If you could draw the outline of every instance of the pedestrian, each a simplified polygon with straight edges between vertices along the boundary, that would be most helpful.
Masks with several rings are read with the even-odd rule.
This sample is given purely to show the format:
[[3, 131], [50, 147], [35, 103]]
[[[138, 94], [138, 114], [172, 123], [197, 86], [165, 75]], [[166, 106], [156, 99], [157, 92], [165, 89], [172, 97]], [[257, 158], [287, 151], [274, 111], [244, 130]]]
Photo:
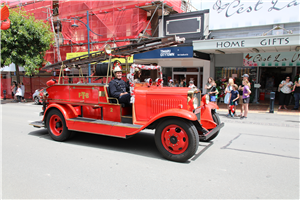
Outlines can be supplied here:
[[250, 87], [250, 83], [245, 78], [242, 83], [244, 87], [243, 88], [243, 99], [242, 108], [243, 106], [242, 110], [245, 112], [241, 114], [241, 119], [247, 119], [248, 109], [250, 101], [250, 96], [251, 92]]
[[15, 82], [14, 80], [11, 86], [11, 89], [12, 99], [15, 99], [15, 90], [16, 84], [15, 86]]
[[229, 96], [230, 98], [230, 93], [232, 89], [232, 84], [233, 86], [234, 82], [232, 78], [229, 78], [227, 85], [225, 89], [225, 92], [224, 103], [229, 105], [230, 104], [230, 100]]
[[140, 76], [141, 78], [141, 71], [137, 68], [135, 68], [134, 82], [135, 83], [141, 83]]
[[216, 96], [218, 93], [216, 86], [216, 84], [214, 80], [211, 82], [211, 86], [209, 94], [210, 96], [210, 101], [214, 103], [215, 104], [217, 104], [217, 100]]
[[207, 91], [207, 93], [209, 93], [212, 87], [212, 82], [214, 81], [212, 77], [209, 77], [207, 83], [206, 82], [205, 88]]
[[21, 85], [19, 85], [16, 92], [15, 96], [16, 96], [18, 102], [21, 102], [22, 94], [22, 92]]
[[186, 80], [186, 78], [183, 78], [183, 87], [187, 87]]
[[175, 87], [179, 87], [179, 83], [177, 79], [175, 79]]
[[189, 86], [187, 87], [192, 88], [196, 88], [196, 86], [195, 86], [193, 81], [191, 81], [193, 80], [189, 81]]
[[279, 86], [280, 90], [279, 99], [279, 106], [278, 110], [282, 108], [283, 105], [285, 110], [286, 109], [289, 104], [291, 94], [292, 90], [291, 91], [293, 84], [290, 80], [290, 77], [288, 76], [287, 75], [286, 79], [281, 82]]
[[181, 79], [180, 82], [179, 87], [183, 87], [183, 79]]
[[172, 79], [170, 79], [169, 82], [168, 86], [170, 87], [174, 87], [174, 83]]
[[[241, 95], [240, 96], [239, 100], [239, 104], [243, 104], [243, 94], [242, 96], [243, 92], [244, 86], [243, 84], [239, 86], [238, 90], [239, 90]], [[251, 89], [251, 85], [249, 80], [249, 76], [248, 74], [244, 74], [243, 76], [242, 74], [242, 84], [244, 80], [247, 80], [249, 84], [249, 89]], [[242, 117], [243, 115], [242, 116], [243, 110], [243, 106], [241, 106], [241, 114], [238, 116]]]
[[236, 116], [235, 109], [236, 111], [236, 106], [238, 105], [239, 95], [240, 97], [238, 90], [237, 92], [238, 86], [235, 84], [233, 84], [232, 87], [232, 89], [229, 94], [230, 95], [229, 98], [230, 99], [228, 109], [229, 112], [228, 117], [231, 117]]
[[297, 79], [294, 83], [293, 91], [294, 93], [295, 105], [293, 109], [291, 110], [298, 110], [299, 108], [300, 92], [300, 77], [297, 82]]
[[22, 82], [21, 86], [22, 94], [22, 102], [26, 102], [26, 99], [24, 98], [25, 94], [25, 86], [23, 82]]

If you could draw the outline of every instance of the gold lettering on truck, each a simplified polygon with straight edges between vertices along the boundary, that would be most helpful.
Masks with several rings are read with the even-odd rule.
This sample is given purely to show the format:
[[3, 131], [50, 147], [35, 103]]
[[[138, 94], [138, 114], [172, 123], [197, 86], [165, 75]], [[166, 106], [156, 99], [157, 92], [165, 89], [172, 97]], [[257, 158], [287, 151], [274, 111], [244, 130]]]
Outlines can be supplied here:
[[89, 98], [89, 93], [83, 92], [79, 92], [79, 98], [86, 99], [84, 98]]

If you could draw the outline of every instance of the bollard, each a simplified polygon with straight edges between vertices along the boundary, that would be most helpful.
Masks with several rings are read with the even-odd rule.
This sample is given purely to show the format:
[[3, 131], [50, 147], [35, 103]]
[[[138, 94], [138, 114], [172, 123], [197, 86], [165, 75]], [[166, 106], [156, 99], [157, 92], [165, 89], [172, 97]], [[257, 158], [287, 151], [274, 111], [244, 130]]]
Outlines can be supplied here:
[[275, 96], [275, 92], [270, 92], [270, 111], [268, 112], [273, 113], [274, 113], [274, 108]]
[[5, 101], [6, 99], [6, 90], [3, 90], [4, 98]]

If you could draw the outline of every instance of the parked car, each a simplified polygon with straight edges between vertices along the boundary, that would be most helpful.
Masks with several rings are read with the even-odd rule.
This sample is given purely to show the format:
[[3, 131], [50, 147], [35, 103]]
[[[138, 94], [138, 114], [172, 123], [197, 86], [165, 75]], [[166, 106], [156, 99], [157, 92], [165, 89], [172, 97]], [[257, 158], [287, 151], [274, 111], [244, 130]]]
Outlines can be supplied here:
[[42, 104], [41, 93], [42, 92], [44, 88], [40, 89], [35, 90], [35, 91], [32, 97], [33, 100], [36, 105]]

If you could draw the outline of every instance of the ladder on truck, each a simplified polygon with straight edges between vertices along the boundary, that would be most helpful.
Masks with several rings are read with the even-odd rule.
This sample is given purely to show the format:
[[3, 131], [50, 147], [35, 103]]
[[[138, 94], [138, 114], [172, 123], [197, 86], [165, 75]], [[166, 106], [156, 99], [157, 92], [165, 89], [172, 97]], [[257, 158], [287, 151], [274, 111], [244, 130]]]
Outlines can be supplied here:
[[145, 53], [143, 52], [151, 51], [157, 49], [168, 47], [184, 43], [185, 42], [185, 38], [180, 38], [176, 36], [170, 36], [166, 37], [148, 40], [141, 42], [127, 45], [119, 47], [111, 48], [111, 54], [106, 54], [108, 53], [104, 51], [100, 51], [72, 58], [64, 61], [60, 61], [54, 64], [48, 65], [43, 68], [43, 69], [47, 70], [60, 69], [63, 67], [62, 66], [66, 68], [71, 67], [81, 67], [79, 68], [86, 67], [92, 63], [96, 63], [107, 60], [108, 58], [115, 57], [123, 57], [125, 58], [134, 54]]

